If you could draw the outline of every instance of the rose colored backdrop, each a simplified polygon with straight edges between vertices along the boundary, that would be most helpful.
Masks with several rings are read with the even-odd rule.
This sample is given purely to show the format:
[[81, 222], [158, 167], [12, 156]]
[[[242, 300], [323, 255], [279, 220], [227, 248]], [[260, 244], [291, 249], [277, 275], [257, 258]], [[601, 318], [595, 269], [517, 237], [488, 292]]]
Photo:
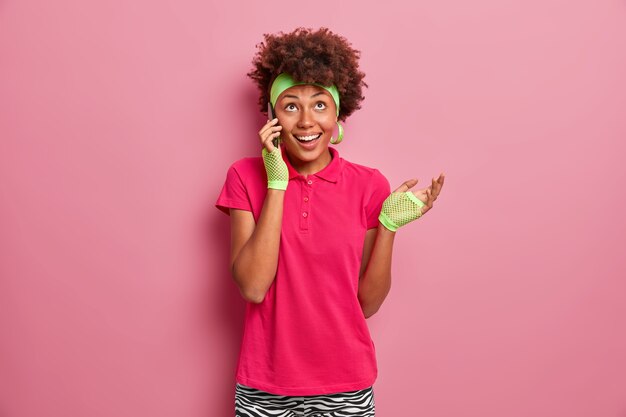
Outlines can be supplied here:
[[420, 189], [443, 170], [447, 182], [432, 212], [398, 232], [393, 259], [393, 287], [383, 307], [368, 321], [377, 349], [380, 375], [374, 386], [377, 416], [479, 417], [626, 417], [626, 293], [624, 164], [626, 129], [626, 5], [625, 1], [500, 1], [386, 2], [382, 5], [322, 0], [314, 3], [266, 2], [4, 0], [0, 6], [0, 413], [9, 417], [168, 417], [233, 416], [234, 373], [242, 332], [244, 303], [228, 273], [229, 218], [212, 207], [231, 161], [260, 153], [256, 135], [265, 118], [257, 109], [255, 85], [245, 76], [262, 33], [325, 26], [347, 37], [361, 53], [367, 84], [363, 108], [345, 123], [345, 140], [337, 148], [345, 159], [379, 168], [395, 187], [414, 176]]

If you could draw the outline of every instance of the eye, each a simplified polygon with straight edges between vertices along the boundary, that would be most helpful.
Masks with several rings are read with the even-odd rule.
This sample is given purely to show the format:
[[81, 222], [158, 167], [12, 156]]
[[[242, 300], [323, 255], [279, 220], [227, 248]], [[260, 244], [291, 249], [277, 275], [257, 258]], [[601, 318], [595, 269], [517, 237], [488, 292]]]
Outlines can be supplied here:
[[323, 107], [320, 109], [324, 109], [326, 108], [326, 104], [323, 102], [321, 101], [317, 103], [319, 105], [320, 103]]
[[295, 108], [295, 104], [293, 103], [289, 103], [285, 108], [285, 110], [291, 111], [287, 109], [289, 109], [289, 107], [294, 106]]

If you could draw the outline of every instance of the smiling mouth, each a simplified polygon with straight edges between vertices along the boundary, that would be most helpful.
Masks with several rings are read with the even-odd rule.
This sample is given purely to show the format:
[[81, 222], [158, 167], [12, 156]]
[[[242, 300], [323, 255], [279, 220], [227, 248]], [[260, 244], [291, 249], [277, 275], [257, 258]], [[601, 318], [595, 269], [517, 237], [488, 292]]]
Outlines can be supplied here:
[[321, 137], [321, 133], [316, 135], [302, 136], [298, 136], [294, 135], [294, 136], [298, 141], [302, 143], [306, 143], [311, 142], [320, 138]]

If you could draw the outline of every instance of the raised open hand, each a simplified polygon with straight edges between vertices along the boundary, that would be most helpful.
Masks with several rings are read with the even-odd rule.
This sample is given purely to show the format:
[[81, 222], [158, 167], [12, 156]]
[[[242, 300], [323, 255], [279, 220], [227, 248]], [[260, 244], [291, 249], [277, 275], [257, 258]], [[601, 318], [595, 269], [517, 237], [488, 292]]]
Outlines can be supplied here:
[[433, 204], [440, 192], [444, 182], [444, 176], [442, 172], [436, 181], [433, 177], [432, 184], [425, 188], [415, 191], [409, 190], [418, 183], [418, 179], [412, 179], [405, 181], [402, 185], [392, 192], [388, 198], [384, 201], [379, 218], [380, 222], [388, 229], [394, 232], [400, 227], [407, 224], [412, 221], [416, 220], [432, 208]]
[[[442, 172], [437, 179], [433, 178], [431, 184], [427, 187], [422, 189], [411, 191], [415, 197], [416, 197], [425, 204], [421, 209], [421, 214], [423, 215], [433, 207], [433, 203], [437, 198], [443, 186], [445, 177]], [[405, 192], [417, 184], [418, 180], [416, 179], [411, 179], [406, 181], [393, 192]]]

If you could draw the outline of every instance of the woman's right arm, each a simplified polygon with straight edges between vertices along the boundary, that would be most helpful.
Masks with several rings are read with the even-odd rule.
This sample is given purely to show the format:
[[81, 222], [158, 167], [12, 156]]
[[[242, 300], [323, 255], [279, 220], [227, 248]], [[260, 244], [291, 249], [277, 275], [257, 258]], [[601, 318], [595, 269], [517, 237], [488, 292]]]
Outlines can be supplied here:
[[268, 189], [258, 222], [256, 226], [252, 213], [246, 210], [230, 209], [231, 223], [231, 273], [240, 290], [241, 295], [248, 301], [256, 303], [262, 302], [276, 275], [283, 212], [284, 190]]
[[231, 221], [231, 271], [233, 278], [237, 284], [243, 297], [248, 301], [256, 303], [262, 302], [276, 275], [283, 213], [284, 194], [288, 183], [288, 176], [287, 167], [281, 157], [280, 148], [276, 149], [271, 141], [280, 135], [281, 126], [277, 124], [278, 118], [267, 121], [259, 132], [259, 136], [264, 162], [268, 176], [268, 189], [257, 225], [250, 211], [230, 209]]

